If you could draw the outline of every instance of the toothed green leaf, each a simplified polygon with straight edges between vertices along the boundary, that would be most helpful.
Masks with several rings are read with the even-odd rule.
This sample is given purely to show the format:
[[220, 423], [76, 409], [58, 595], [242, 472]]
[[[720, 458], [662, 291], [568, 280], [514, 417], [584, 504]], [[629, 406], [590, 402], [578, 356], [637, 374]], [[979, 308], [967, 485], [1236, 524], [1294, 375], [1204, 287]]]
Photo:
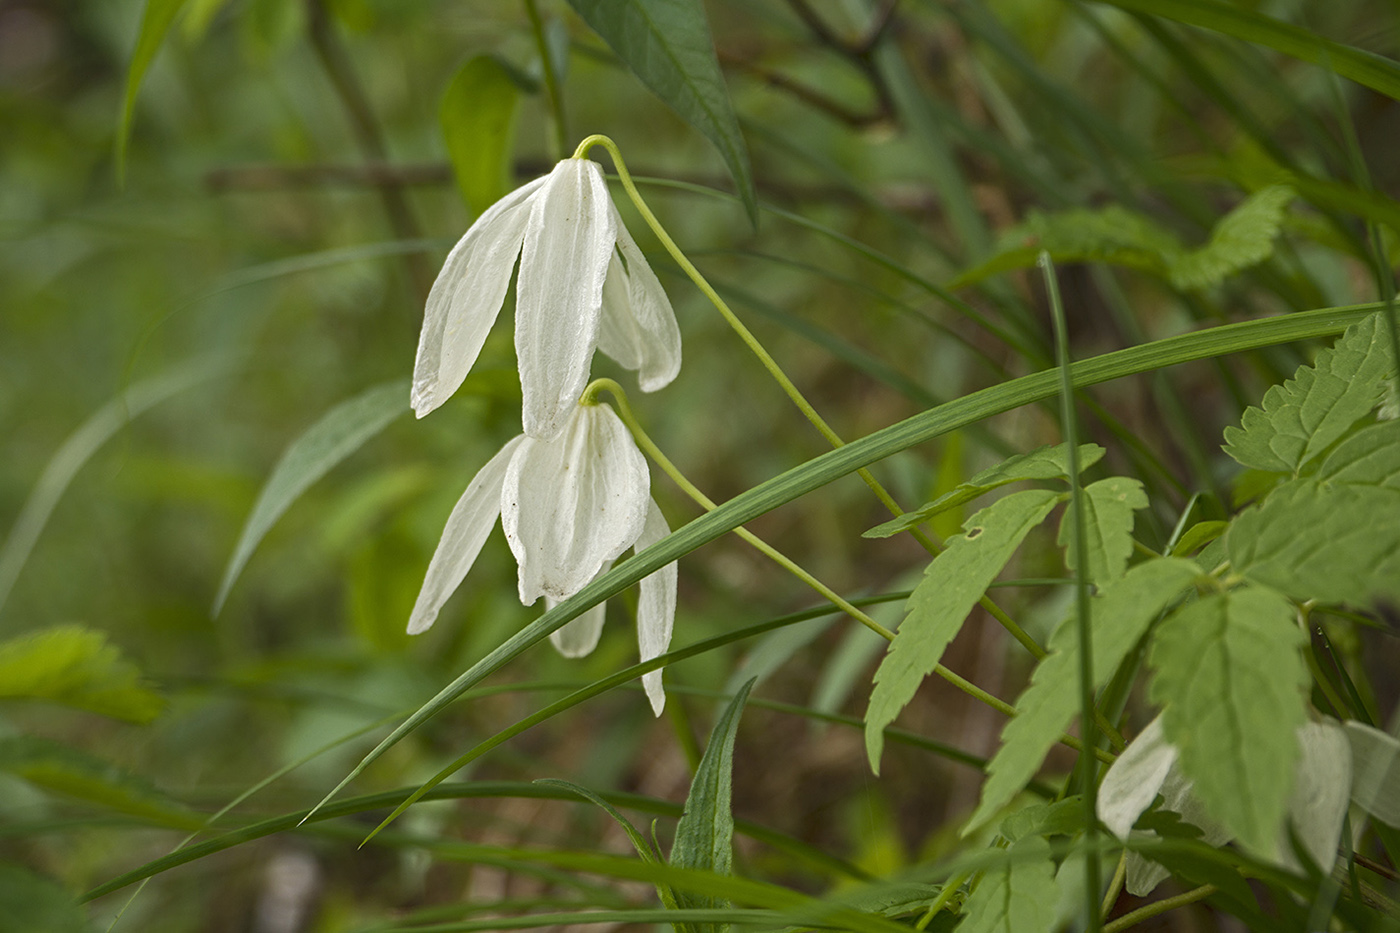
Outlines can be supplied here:
[[155, 718], [164, 706], [161, 696], [145, 683], [137, 667], [123, 658], [119, 649], [108, 642], [104, 633], [79, 625], [64, 625], [26, 634], [0, 643], [0, 698], [46, 700], [127, 721], [145, 723]]
[[[1103, 584], [1122, 575], [1133, 552], [1132, 534], [1135, 510], [1146, 508], [1149, 501], [1140, 481], [1124, 477], [1110, 477], [1084, 487], [1085, 537], [1088, 562], [1086, 577], [1092, 584]], [[1071, 571], [1075, 571], [1075, 550], [1071, 545], [1071, 512], [1067, 511], [1061, 521], [1057, 542], [1065, 551], [1066, 564]]]
[[1056, 925], [1059, 896], [1055, 881], [1055, 867], [1048, 842], [1041, 836], [1030, 836], [1017, 842], [1006, 850], [1007, 862], [987, 871], [964, 905], [964, 920], [957, 928], [960, 933], [1047, 933]]

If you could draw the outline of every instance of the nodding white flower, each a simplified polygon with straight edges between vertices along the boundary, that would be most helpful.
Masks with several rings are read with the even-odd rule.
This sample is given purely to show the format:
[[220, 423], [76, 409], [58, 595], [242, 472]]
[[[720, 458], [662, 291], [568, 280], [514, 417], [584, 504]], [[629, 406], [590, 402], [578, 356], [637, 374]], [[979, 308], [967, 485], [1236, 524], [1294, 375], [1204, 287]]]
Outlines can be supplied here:
[[[511, 439], [472, 479], [450, 515], [430, 565], [408, 625], [409, 634], [425, 632], [470, 569], [499, 517], [517, 564], [521, 603], [531, 605], [544, 595], [547, 608], [571, 596], [604, 571], [629, 548], [642, 549], [669, 535], [670, 529], [650, 494], [649, 472], [644, 458], [613, 408], [603, 404], [577, 404], [556, 437], [545, 440], [523, 435]], [[637, 617], [639, 648], [643, 662], [664, 653], [670, 641], [676, 605], [677, 571], [673, 562], [641, 580]], [[551, 634], [551, 641], [566, 656], [579, 657], [592, 651], [600, 636], [605, 607], [600, 604]], [[660, 669], [644, 675], [643, 684], [657, 716], [665, 708]]]
[[[1202, 830], [1201, 841], [1216, 847], [1232, 839], [1231, 832], [1212, 820], [1192, 793], [1192, 782], [1178, 770], [1178, 749], [1165, 739], [1159, 715], [1131, 742], [1106, 773], [1098, 792], [1098, 816], [1113, 834], [1126, 841], [1130, 834], [1148, 838], [1156, 833], [1131, 830], [1135, 822], [1160, 792], [1164, 799], [1163, 809], [1179, 814], [1184, 821]], [[1328, 873], [1334, 862], [1352, 783], [1352, 754], [1346, 731], [1334, 720], [1308, 722], [1298, 728], [1299, 756], [1294, 771], [1294, 784], [1288, 803], [1288, 819], [1309, 857]], [[1146, 896], [1170, 873], [1163, 867], [1131, 850], [1127, 855], [1125, 888], [1136, 896]], [[1280, 864], [1295, 871], [1300, 869], [1284, 828], [1273, 855]]]
[[428, 297], [416, 359], [411, 402], [420, 419], [454, 394], [475, 361], [501, 308], [518, 258], [515, 341], [523, 395], [522, 419], [525, 435], [548, 439], [558, 434], [587, 381], [592, 356], [598, 347], [627, 369], [638, 370], [641, 390], [650, 392], [668, 385], [678, 373], [681, 359], [679, 330], [668, 297], [617, 213], [598, 163], [580, 158], [563, 159], [551, 172], [502, 198], [477, 219], [447, 257]]

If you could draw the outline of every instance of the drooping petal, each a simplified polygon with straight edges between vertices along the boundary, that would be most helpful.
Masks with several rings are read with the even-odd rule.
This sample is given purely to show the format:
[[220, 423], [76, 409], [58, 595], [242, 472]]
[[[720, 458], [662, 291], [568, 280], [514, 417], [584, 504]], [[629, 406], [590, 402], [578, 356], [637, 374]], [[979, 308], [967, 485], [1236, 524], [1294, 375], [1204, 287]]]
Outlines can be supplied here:
[[522, 242], [533, 196], [543, 185], [546, 178], [539, 178], [510, 193], [486, 210], [472, 225], [449, 254], [429, 294], [416, 357], [411, 398], [412, 407], [419, 419], [435, 409], [456, 391], [474, 363], [502, 305]]
[[599, 164], [587, 160], [570, 158], [559, 162], [532, 203], [525, 229], [517, 289], [515, 339], [523, 396], [522, 418], [526, 435], [548, 439], [558, 434], [585, 385], [597, 340], [604, 282], [617, 235], [610, 198]]
[[1177, 750], [1163, 736], [1160, 716], [1150, 722], [1126, 748], [1106, 773], [1098, 791], [1097, 808], [1099, 818], [1119, 839], [1125, 839], [1137, 819], [1156, 797], [1177, 757]]
[[[550, 634], [550, 641], [562, 656], [569, 658], [581, 658], [591, 653], [597, 645], [601, 636], [606, 614], [606, 603], [604, 600]], [[545, 604], [547, 611], [557, 605], [557, 601], [546, 595]], [[613, 566], [611, 560], [600, 569], [599, 574], [605, 573]]]
[[[640, 660], [646, 662], [666, 652], [671, 639], [676, 608], [678, 575], [676, 562], [671, 562], [641, 580], [637, 616], [638, 641]], [[670, 534], [670, 529], [655, 501], [648, 498], [646, 520], [641, 533], [635, 543], [636, 550], [641, 551]], [[659, 716], [664, 709], [665, 697], [662, 681], [662, 670], [658, 669], [643, 675], [642, 682], [655, 714]]]
[[681, 338], [674, 312], [665, 291], [610, 202], [616, 225], [618, 246], [626, 267], [615, 255], [611, 261], [603, 296], [602, 319], [598, 342], [598, 348], [625, 368], [638, 371], [639, 385], [643, 391], [653, 392], [669, 384], [678, 374], [681, 363]]
[[560, 601], [574, 594], [593, 578], [605, 563], [615, 559], [638, 539], [645, 521], [650, 485], [646, 462], [620, 419], [607, 404], [577, 405], [558, 436], [550, 440], [527, 438], [509, 464], [502, 490], [502, 525], [519, 567], [519, 591], [522, 602], [530, 606], [541, 594]]
[[457, 588], [471, 567], [495, 524], [500, 510], [502, 484], [508, 463], [525, 437], [519, 436], [510, 441], [484, 465], [468, 485], [449, 517], [436, 550], [431, 560], [408, 624], [408, 634], [420, 634], [433, 624], [442, 606]]
[[[1307, 722], [1297, 730], [1300, 752], [1293, 789], [1288, 802], [1289, 819], [1304, 849], [1325, 875], [1330, 872], [1335, 861], [1352, 783], [1352, 753], [1346, 732], [1334, 719], [1318, 723]], [[1285, 834], [1279, 845], [1279, 860], [1284, 866], [1296, 871], [1301, 869]]]
[[1389, 826], [1400, 828], [1400, 740], [1382, 731], [1358, 721], [1349, 720], [1344, 725], [1351, 749], [1353, 763], [1352, 802]]

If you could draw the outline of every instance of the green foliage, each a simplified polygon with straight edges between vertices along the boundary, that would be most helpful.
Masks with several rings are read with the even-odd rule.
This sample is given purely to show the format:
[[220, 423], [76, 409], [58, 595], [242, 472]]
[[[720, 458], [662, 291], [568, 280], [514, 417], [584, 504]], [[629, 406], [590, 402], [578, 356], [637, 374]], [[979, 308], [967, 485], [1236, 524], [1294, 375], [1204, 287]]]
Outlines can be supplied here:
[[1028, 836], [1018, 841], [1007, 849], [1004, 864], [988, 870], [969, 896], [964, 906], [965, 919], [957, 928], [963, 933], [1047, 933], [1054, 927], [1057, 916], [1058, 893], [1048, 841], [1038, 836]]
[[1063, 497], [1059, 492], [1028, 490], [1008, 495], [970, 517], [962, 534], [948, 541], [946, 549], [931, 562], [907, 603], [907, 614], [876, 673], [866, 716], [865, 744], [872, 768], [878, 773], [883, 744], [883, 732], [913, 696], [922, 680], [938, 666], [946, 646], [956, 635], [972, 609], [998, 575], [1029, 532], [1042, 522]]
[[[1122, 575], [1133, 552], [1132, 534], [1135, 510], [1147, 508], [1149, 500], [1140, 481], [1124, 477], [1112, 477], [1089, 484], [1084, 489], [1085, 541], [1088, 563], [1085, 574], [1089, 582], [1098, 585], [1107, 583]], [[1076, 570], [1075, 551], [1070, 537], [1072, 521], [1067, 510], [1060, 524], [1057, 542], [1065, 551], [1066, 564], [1071, 571]]]
[[1163, 726], [1167, 739], [1178, 747], [1182, 768], [1208, 812], [1242, 841], [1260, 851], [1272, 851], [1282, 825], [1297, 755], [1296, 729], [1306, 718], [1303, 689], [1308, 675], [1299, 651], [1307, 639], [1296, 623], [1296, 610], [1282, 595], [1261, 587], [1248, 587], [1202, 597], [1165, 619], [1154, 640], [1149, 660], [1155, 672], [1149, 696], [1163, 708]]
[[466, 61], [449, 83], [439, 105], [439, 121], [458, 187], [473, 213], [479, 214], [510, 191], [518, 102], [521, 79], [517, 71], [494, 55], [477, 55]]
[[59, 882], [22, 866], [10, 863], [0, 863], [0, 930], [4, 933], [86, 933], [90, 928], [85, 917], [71, 895]]
[[143, 11], [136, 43], [126, 74], [126, 83], [116, 135], [116, 166], [118, 177], [122, 178], [125, 173], [126, 159], [137, 95], [145, 75], [176, 18], [185, 4], [185, 0], [146, 0]]
[[147, 723], [159, 714], [164, 704], [161, 696], [144, 681], [138, 668], [123, 657], [117, 647], [109, 643], [105, 633], [79, 625], [66, 625], [45, 629], [0, 642], [0, 699], [41, 699], [136, 723]]

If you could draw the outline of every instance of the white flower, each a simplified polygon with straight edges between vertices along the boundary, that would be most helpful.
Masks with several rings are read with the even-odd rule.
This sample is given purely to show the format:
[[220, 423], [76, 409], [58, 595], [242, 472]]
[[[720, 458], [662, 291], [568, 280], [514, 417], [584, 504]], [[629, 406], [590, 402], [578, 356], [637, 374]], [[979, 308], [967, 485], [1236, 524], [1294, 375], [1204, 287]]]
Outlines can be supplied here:
[[515, 341], [523, 395], [523, 431], [531, 437], [550, 438], [558, 434], [587, 381], [592, 356], [597, 347], [628, 369], [638, 370], [641, 389], [650, 392], [669, 384], [680, 370], [680, 332], [666, 294], [618, 215], [597, 162], [569, 157], [547, 174], [502, 198], [479, 217], [449, 254], [428, 298], [415, 366], [411, 405], [420, 418], [442, 404], [458, 388], [475, 361], [503, 303], [518, 255]]
[[[1099, 790], [1097, 810], [1100, 820], [1119, 838], [1156, 836], [1131, 830], [1135, 822], [1160, 792], [1164, 799], [1163, 809], [1180, 815], [1185, 822], [1202, 829], [1202, 841], [1217, 847], [1230, 840], [1231, 833], [1211, 819], [1191, 792], [1192, 784], [1177, 768], [1178, 749], [1165, 739], [1159, 715], [1131, 742], [1106, 773]], [[1307, 853], [1327, 873], [1335, 859], [1352, 783], [1352, 755], [1346, 732], [1332, 719], [1320, 723], [1308, 722], [1298, 728], [1299, 756], [1295, 767], [1294, 784], [1288, 803], [1288, 819]], [[1169, 873], [1166, 869], [1134, 852], [1128, 852], [1125, 889], [1137, 896], [1147, 896]], [[1272, 855], [1282, 866], [1299, 871], [1285, 828]]]
[[[651, 497], [647, 463], [620, 419], [607, 404], [575, 405], [558, 436], [547, 441], [521, 434], [507, 443], [474, 477], [450, 514], [408, 624], [409, 634], [425, 632], [470, 569], [499, 516], [516, 561], [521, 602], [528, 606], [544, 595], [547, 607], [568, 598], [613, 564], [628, 548], [642, 549], [670, 534], [668, 525]], [[661, 655], [669, 645], [675, 613], [677, 574], [674, 562], [641, 580], [637, 618], [639, 647], [643, 662]], [[550, 640], [567, 657], [589, 654], [599, 640], [605, 607], [600, 604], [553, 633]], [[665, 705], [660, 669], [644, 675], [643, 684], [658, 716]]]

